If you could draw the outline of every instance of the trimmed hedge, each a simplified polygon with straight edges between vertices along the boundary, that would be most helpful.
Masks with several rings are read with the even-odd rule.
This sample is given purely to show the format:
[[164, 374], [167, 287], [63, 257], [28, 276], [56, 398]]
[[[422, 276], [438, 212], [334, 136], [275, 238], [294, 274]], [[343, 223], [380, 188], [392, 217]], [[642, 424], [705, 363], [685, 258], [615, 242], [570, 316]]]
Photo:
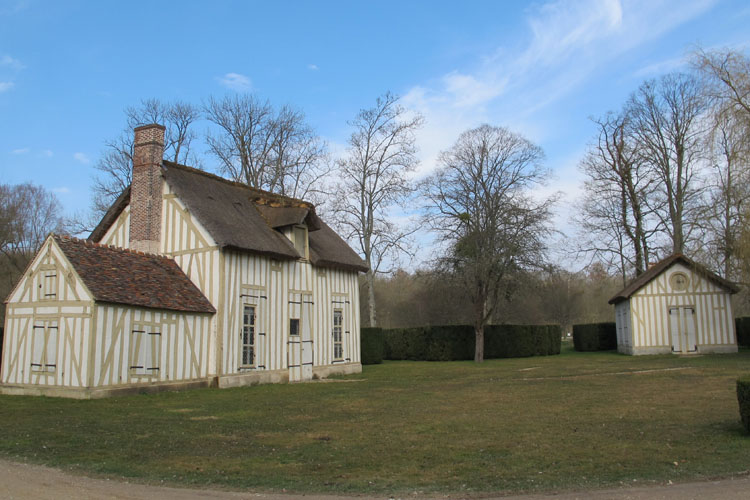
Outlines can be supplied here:
[[735, 322], [737, 338], [737, 342], [738, 346], [746, 347], [750, 347], [750, 317], [739, 317], [735, 318]]
[[746, 430], [750, 433], [750, 375], [741, 376], [737, 381], [737, 393], [740, 415], [742, 423]]
[[[407, 328], [384, 329], [384, 359], [393, 360], [414, 360], [437, 361], [474, 360], [475, 338], [474, 327], [467, 325], [446, 325], [438, 326]], [[561, 346], [561, 329], [559, 325], [488, 325], [485, 329], [485, 359], [534, 356], [539, 355], [559, 354]]]
[[612, 322], [573, 325], [573, 337], [574, 347], [576, 351], [593, 351], [612, 350], [617, 349], [616, 327], [616, 323]]
[[384, 339], [383, 330], [380, 328], [361, 328], [360, 331], [361, 357], [361, 364], [366, 365], [379, 364], [383, 362], [384, 346]]

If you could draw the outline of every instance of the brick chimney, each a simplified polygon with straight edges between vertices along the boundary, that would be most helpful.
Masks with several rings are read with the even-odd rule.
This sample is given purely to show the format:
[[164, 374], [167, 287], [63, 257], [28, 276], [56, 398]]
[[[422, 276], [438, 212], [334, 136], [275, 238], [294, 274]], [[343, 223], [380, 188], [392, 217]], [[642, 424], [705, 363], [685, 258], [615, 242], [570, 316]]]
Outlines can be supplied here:
[[161, 172], [161, 165], [164, 148], [165, 127], [157, 124], [150, 124], [134, 128], [135, 137], [133, 152], [133, 167], [130, 200], [130, 249], [150, 253], [160, 253], [160, 241], [162, 206], [162, 190], [163, 182]]

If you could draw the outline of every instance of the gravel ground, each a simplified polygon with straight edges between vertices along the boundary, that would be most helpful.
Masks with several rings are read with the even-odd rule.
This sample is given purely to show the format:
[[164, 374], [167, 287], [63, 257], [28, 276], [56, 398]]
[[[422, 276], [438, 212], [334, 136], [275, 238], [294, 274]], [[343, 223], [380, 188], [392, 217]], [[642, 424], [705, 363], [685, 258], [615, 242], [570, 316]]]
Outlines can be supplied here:
[[[0, 460], [0, 498], [7, 499], [57, 500], [80, 499], [98, 499], [141, 500], [157, 498], [161, 500], [201, 500], [214, 499], [218, 500], [241, 499], [284, 500], [341, 500], [346, 497], [326, 495], [307, 495], [273, 494], [165, 487], [81, 476], [47, 467]], [[554, 494], [494, 497], [499, 500], [569, 500], [582, 499], [605, 500], [745, 500], [750, 499], [750, 476], [745, 475], [737, 478], [712, 481], [641, 487]], [[358, 496], [358, 500], [389, 499], [383, 496], [378, 497]], [[462, 497], [441, 496], [436, 498], [442, 499]], [[416, 497], [404, 496], [404, 500]]]

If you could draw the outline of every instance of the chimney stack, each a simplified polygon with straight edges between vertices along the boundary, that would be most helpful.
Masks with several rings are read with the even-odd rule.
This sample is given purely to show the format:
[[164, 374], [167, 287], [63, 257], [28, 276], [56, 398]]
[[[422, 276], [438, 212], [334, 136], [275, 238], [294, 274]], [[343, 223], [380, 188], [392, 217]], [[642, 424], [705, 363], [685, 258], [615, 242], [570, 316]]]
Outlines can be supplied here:
[[150, 124], [134, 128], [135, 137], [133, 152], [133, 167], [130, 198], [130, 248], [139, 251], [157, 254], [160, 250], [160, 241], [162, 206], [162, 183], [161, 166], [164, 148], [165, 127], [157, 124]]

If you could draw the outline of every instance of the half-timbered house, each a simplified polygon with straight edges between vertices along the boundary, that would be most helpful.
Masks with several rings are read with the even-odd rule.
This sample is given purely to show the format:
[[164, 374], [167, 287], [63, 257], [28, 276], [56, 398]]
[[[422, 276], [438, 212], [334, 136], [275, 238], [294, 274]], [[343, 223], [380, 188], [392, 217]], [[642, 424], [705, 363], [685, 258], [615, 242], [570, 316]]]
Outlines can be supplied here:
[[618, 352], [634, 354], [737, 352], [735, 325], [732, 311], [731, 294], [738, 292], [734, 285], [681, 254], [674, 254], [652, 266], [608, 301], [615, 306], [616, 325]]
[[135, 129], [132, 185], [121, 194], [86, 241], [57, 236], [49, 237], [6, 302], [6, 326], [2, 365], [2, 392], [97, 397], [124, 391], [215, 385], [221, 387], [270, 382], [299, 381], [336, 374], [360, 372], [358, 273], [367, 270], [362, 260], [316, 213], [313, 204], [248, 187], [195, 169], [163, 160], [164, 126], [148, 125]]

